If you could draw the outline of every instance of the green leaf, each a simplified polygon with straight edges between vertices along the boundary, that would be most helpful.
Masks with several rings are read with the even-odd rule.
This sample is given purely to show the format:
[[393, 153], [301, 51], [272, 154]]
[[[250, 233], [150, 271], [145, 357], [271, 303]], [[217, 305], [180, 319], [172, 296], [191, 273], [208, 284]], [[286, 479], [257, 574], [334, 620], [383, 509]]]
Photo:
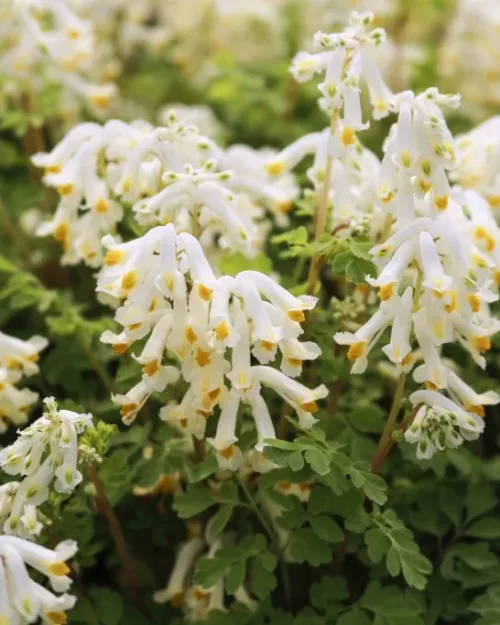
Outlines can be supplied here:
[[247, 564], [247, 560], [243, 558], [234, 563], [229, 570], [226, 576], [226, 581], [225, 588], [226, 592], [231, 593], [231, 594], [237, 591], [241, 587], [244, 582], [246, 574]]
[[497, 505], [498, 500], [493, 487], [489, 484], [485, 483], [477, 484], [474, 483], [469, 485], [465, 502], [467, 514], [467, 522], [483, 514], [493, 508]]
[[464, 535], [479, 538], [491, 539], [500, 538], [500, 520], [492, 517], [486, 517], [478, 520], [468, 527]]
[[274, 558], [274, 566], [270, 566], [270, 562], [268, 558], [266, 560], [266, 554], [263, 554], [253, 559], [251, 565], [251, 575], [250, 575], [252, 591], [258, 599], [265, 599], [276, 588], [277, 584], [276, 576], [273, 572], [276, 565], [276, 561]]
[[188, 479], [190, 483], [196, 483], [202, 481], [214, 473], [218, 470], [218, 463], [215, 454], [207, 454], [202, 462], [201, 462], [188, 468]]
[[310, 521], [313, 531], [322, 539], [334, 543], [343, 541], [343, 532], [339, 525], [331, 518], [323, 515], [313, 517]]
[[94, 589], [91, 591], [91, 595], [99, 620], [106, 625], [117, 625], [120, 623], [124, 610], [123, 600], [119, 594], [104, 588], [99, 589]]
[[330, 546], [328, 542], [322, 539], [310, 528], [302, 528], [295, 531], [292, 538], [289, 549], [291, 554], [295, 561], [300, 562], [306, 561], [313, 566], [317, 566], [331, 562], [332, 555]]
[[186, 491], [175, 496], [173, 504], [173, 508], [178, 514], [181, 519], [185, 519], [197, 515], [216, 503], [210, 490], [201, 484], [188, 484]]
[[224, 530], [232, 515], [233, 509], [233, 505], [225, 505], [220, 507], [217, 513], [210, 519], [208, 531], [211, 536], [216, 537]]
[[387, 491], [387, 485], [385, 481], [381, 476], [371, 473], [369, 465], [364, 462], [357, 462], [352, 464], [349, 473], [354, 486], [363, 490], [368, 498], [379, 505], [383, 505], [387, 500], [386, 489]]
[[311, 466], [314, 471], [320, 475], [327, 475], [330, 471], [330, 465], [328, 456], [324, 453], [318, 449], [314, 448], [306, 450], [304, 455], [305, 459]]
[[368, 611], [373, 612], [375, 616], [374, 625], [424, 625], [424, 622], [420, 615], [424, 610], [423, 606], [408, 592], [404, 593], [399, 589], [393, 586], [382, 587], [380, 583], [374, 581], [369, 584], [363, 596], [359, 602], [360, 606]]
[[213, 587], [229, 570], [231, 567], [231, 562], [225, 559], [220, 558], [216, 556], [212, 558], [200, 558], [197, 563], [194, 579], [196, 584], [208, 589]]
[[243, 271], [250, 270], [254, 270], [269, 275], [273, 269], [271, 260], [267, 255], [260, 253], [252, 257], [247, 257], [240, 252], [236, 252], [229, 255], [223, 255], [219, 262], [219, 268], [222, 274], [234, 276]]
[[344, 613], [337, 620], [335, 625], [372, 625], [372, 620], [365, 611], [354, 608]]
[[470, 606], [470, 611], [480, 615], [482, 618], [476, 622], [476, 625], [497, 625], [500, 621], [500, 584], [489, 586], [485, 593], [477, 597]]

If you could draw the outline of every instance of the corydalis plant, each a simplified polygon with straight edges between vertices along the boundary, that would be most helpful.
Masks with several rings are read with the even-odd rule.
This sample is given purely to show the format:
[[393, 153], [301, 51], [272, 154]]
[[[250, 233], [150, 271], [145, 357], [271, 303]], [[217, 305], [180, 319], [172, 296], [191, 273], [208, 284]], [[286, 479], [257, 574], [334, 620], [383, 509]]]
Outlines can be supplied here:
[[[180, 403], [167, 405], [161, 412], [162, 418], [190, 432], [198, 438], [203, 438], [207, 419], [218, 406], [221, 410], [216, 436], [211, 442], [218, 452], [219, 462], [236, 469], [241, 461], [235, 430], [239, 404], [244, 403], [250, 407], [258, 432], [257, 451], [262, 452], [265, 438], [275, 438], [274, 426], [266, 404], [260, 394], [262, 385], [272, 388], [295, 409], [303, 427], [311, 427], [317, 407], [316, 400], [327, 395], [325, 386], [310, 390], [292, 379], [300, 374], [303, 362], [317, 358], [321, 350], [313, 343], [299, 341], [306, 312], [314, 307], [317, 299], [307, 296], [295, 297], [269, 277], [255, 271], [245, 271], [234, 277], [224, 276], [216, 278], [198, 241], [187, 233], [177, 235], [172, 224], [154, 229], [139, 239], [121, 245], [109, 236], [103, 241], [108, 249], [97, 290], [125, 300], [116, 312], [115, 318], [123, 327], [122, 334], [104, 333], [102, 340], [112, 344], [115, 354], [124, 353], [134, 341], [149, 337], [141, 354], [133, 356], [143, 367], [143, 380], [125, 395], [116, 395], [113, 400], [120, 405], [124, 421], [130, 424], [150, 395], [183, 378], [190, 385]], [[280, 351], [281, 355], [281, 372], [268, 366]], [[178, 361], [176, 366], [167, 365], [164, 360], [165, 355]], [[252, 355], [260, 364], [253, 366]]]
[[126, 123], [113, 119], [103, 126], [93, 123], [84, 123], [74, 127], [50, 153], [38, 153], [33, 158], [34, 165], [45, 168], [44, 183], [58, 190], [60, 201], [53, 219], [41, 225], [37, 234], [51, 235], [64, 247], [63, 264], [75, 264], [83, 260], [88, 266], [99, 267], [103, 259], [101, 241], [102, 235], [115, 233], [126, 209], [131, 205], [136, 221], [145, 228], [172, 222], [178, 230], [197, 234], [206, 246], [229, 246], [251, 255], [258, 243], [256, 225], [253, 219], [260, 216], [263, 207], [272, 210], [278, 215], [289, 210], [296, 191], [293, 181], [286, 177], [277, 181], [269, 177], [264, 168], [264, 160], [249, 149], [235, 147], [225, 151], [212, 140], [200, 134], [196, 127], [186, 125], [171, 112], [164, 127], [154, 127], [144, 122]]
[[8, 534], [15, 534], [25, 537], [36, 536], [42, 529], [42, 524], [37, 517], [37, 508], [47, 501], [52, 483], [56, 492], [68, 494], [72, 492], [82, 479], [82, 475], [78, 469], [78, 438], [87, 428], [92, 427], [92, 414], [80, 414], [67, 410], [59, 410], [54, 398], [45, 398], [45, 414], [19, 433], [18, 440], [0, 451], [0, 466], [7, 475], [20, 476], [21, 480], [3, 485], [0, 512], [0, 518], [3, 522], [3, 531]]

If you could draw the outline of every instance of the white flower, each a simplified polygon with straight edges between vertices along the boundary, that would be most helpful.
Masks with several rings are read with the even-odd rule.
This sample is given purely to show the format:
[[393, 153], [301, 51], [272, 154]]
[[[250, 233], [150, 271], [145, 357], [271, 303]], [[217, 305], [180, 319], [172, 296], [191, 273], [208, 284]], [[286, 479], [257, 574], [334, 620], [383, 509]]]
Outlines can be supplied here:
[[158, 603], [164, 603], [169, 602], [175, 607], [180, 607], [184, 602], [185, 593], [187, 589], [187, 578], [190, 571], [194, 566], [195, 561], [203, 549], [205, 544], [202, 538], [191, 538], [180, 546], [169, 580], [166, 586], [163, 590], [155, 592], [154, 597], [154, 601]]
[[4, 522], [4, 531], [9, 534], [16, 534], [28, 537], [40, 532], [40, 526], [36, 518], [36, 508], [45, 502], [49, 495], [49, 487], [53, 483], [55, 490], [60, 493], [71, 493], [83, 477], [78, 469], [78, 436], [87, 428], [92, 426], [92, 416], [88, 414], [80, 414], [66, 410], [59, 410], [53, 397], [45, 399], [46, 409], [43, 416], [20, 432], [18, 439], [11, 445], [6, 447], [0, 451], [0, 466], [7, 474], [20, 476], [21, 480], [9, 505], [8, 515]]
[[[303, 361], [316, 359], [321, 352], [315, 343], [299, 341], [306, 312], [315, 306], [316, 298], [308, 296], [294, 296], [268, 276], [254, 271], [244, 271], [234, 277], [226, 276], [216, 278], [197, 239], [187, 233], [176, 234], [173, 224], [151, 229], [144, 237], [121, 245], [107, 237], [104, 243], [110, 247], [98, 283], [98, 291], [124, 298], [123, 304], [116, 311], [115, 319], [124, 327], [120, 334], [104, 332], [103, 342], [111, 343], [116, 354], [124, 353], [136, 340], [148, 337], [140, 355], [134, 357], [143, 367], [143, 380], [125, 394], [113, 396], [113, 401], [121, 406], [123, 421], [129, 425], [150, 396], [182, 378], [189, 386], [179, 403], [170, 403], [161, 410], [161, 418], [198, 438], [204, 437], [207, 418], [216, 410], [221, 410], [215, 437], [209, 441], [216, 450], [221, 467], [236, 470], [241, 465], [242, 455], [237, 446], [237, 417], [240, 404], [248, 405], [254, 418], [257, 432], [256, 451], [261, 454], [265, 438], [275, 438], [274, 426], [264, 401], [260, 395], [261, 386], [270, 386], [295, 408], [303, 427], [310, 427], [315, 420], [312, 414], [318, 410], [316, 400], [326, 396], [326, 388], [322, 386], [312, 391], [289, 377], [298, 375]], [[282, 354], [281, 372], [264, 365], [274, 360], [279, 350]], [[167, 357], [178, 361], [175, 366], [164, 364]], [[261, 365], [252, 365], [252, 354]]]
[[65, 593], [71, 585], [70, 570], [66, 562], [70, 558], [78, 551], [75, 541], [65, 541], [57, 545], [54, 550], [34, 544], [20, 538], [9, 536], [0, 536], [0, 619], [6, 623], [32, 623], [41, 618], [47, 625], [56, 625], [66, 622], [66, 611], [74, 606], [76, 598], [68, 594], [57, 595], [31, 579], [27, 565], [47, 577], [54, 591], [60, 593]]
[[406, 430], [405, 435], [406, 440], [411, 443], [417, 443], [417, 457], [425, 459], [431, 458], [436, 450], [443, 450], [447, 448], [457, 448], [464, 440], [475, 440], [484, 429], [484, 422], [482, 418], [473, 413], [467, 412], [453, 401], [434, 391], [423, 390], [414, 392], [409, 398], [413, 405], [424, 404], [419, 408], [411, 426]]

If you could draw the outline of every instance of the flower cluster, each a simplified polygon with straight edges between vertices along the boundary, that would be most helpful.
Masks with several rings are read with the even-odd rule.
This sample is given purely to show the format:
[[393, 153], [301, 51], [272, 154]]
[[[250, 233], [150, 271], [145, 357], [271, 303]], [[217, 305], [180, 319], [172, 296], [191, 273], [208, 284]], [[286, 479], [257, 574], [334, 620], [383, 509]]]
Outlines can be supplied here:
[[[197, 561], [201, 557], [212, 559], [224, 545], [224, 541], [230, 545], [229, 539], [223, 536], [209, 542], [198, 536], [193, 536], [180, 545], [168, 582], [165, 588], [155, 593], [154, 600], [158, 603], [170, 602], [174, 607], [182, 607], [188, 620], [201, 620], [206, 619], [209, 612], [213, 610], [225, 611], [224, 596], [224, 579], [222, 578], [211, 588], [205, 588], [195, 584], [192, 575]], [[256, 601], [249, 596], [243, 583], [234, 593], [234, 600], [244, 605], [253, 612], [256, 608]]]
[[249, 215], [255, 215], [258, 204], [273, 210], [278, 214], [288, 211], [298, 191], [288, 175], [274, 181], [263, 168], [268, 155], [237, 146], [224, 151], [210, 139], [201, 135], [195, 127], [183, 124], [171, 112], [166, 126], [155, 128], [144, 122], [128, 124], [112, 119], [103, 126], [92, 123], [84, 123], [74, 127], [50, 153], [37, 154], [32, 158], [35, 165], [45, 168], [44, 183], [57, 189], [62, 198], [53, 219], [39, 228], [39, 235], [52, 234], [64, 249], [63, 263], [74, 264], [82, 260], [91, 266], [99, 267], [102, 262], [101, 237], [114, 232], [123, 215], [123, 205], [131, 205], [138, 223], [146, 227], [173, 222], [180, 231], [195, 231], [207, 245], [217, 239], [219, 245], [229, 245], [250, 253], [256, 244], [256, 227]]
[[42, 525], [37, 516], [37, 508], [48, 499], [51, 483], [58, 493], [71, 493], [81, 480], [82, 476], [78, 469], [78, 436], [87, 428], [92, 426], [92, 416], [88, 414], [80, 414], [67, 410], [58, 410], [56, 402], [53, 398], [45, 398], [45, 414], [21, 432], [17, 440], [0, 451], [0, 466], [5, 473], [22, 477], [21, 482], [12, 482], [2, 487], [0, 502], [0, 518], [3, 522], [3, 529], [6, 534], [15, 534], [25, 537], [35, 536], [41, 532]]
[[[418, 391], [411, 398], [414, 403], [428, 404], [429, 408], [421, 408], [414, 425], [406, 434], [408, 441], [419, 442], [419, 457], [429, 457], [437, 449], [457, 446], [462, 440], [477, 437], [483, 429], [484, 405], [499, 402], [497, 393], [477, 394], [444, 364], [440, 354], [444, 345], [457, 341], [465, 348], [480, 367], [485, 367], [484, 353], [491, 348], [490, 338], [500, 327], [500, 323], [492, 317], [488, 304], [498, 298], [494, 291], [497, 262], [496, 257], [499, 231], [487, 202], [473, 191], [464, 193], [450, 188], [447, 173], [456, 166], [456, 149], [440, 107], [458, 105], [456, 96], [443, 96], [434, 88], [418, 96], [406, 91], [394, 99], [400, 113], [385, 145], [385, 153], [380, 170], [378, 196], [391, 225], [390, 237], [370, 250], [380, 275], [366, 280], [378, 289], [380, 307], [367, 323], [355, 332], [340, 332], [335, 335], [336, 343], [349, 345], [347, 356], [353, 362], [352, 373], [361, 373], [366, 369], [368, 356], [387, 328], [391, 328], [390, 341], [382, 350], [401, 372], [410, 372], [416, 360], [414, 338], [423, 361], [414, 371], [413, 376], [416, 382], [425, 384], [429, 391]], [[439, 394], [444, 389], [454, 401]]]
[[[67, 622], [66, 611], [74, 606], [77, 598], [66, 593], [71, 584], [70, 569], [66, 561], [74, 556], [77, 550], [76, 542], [70, 540], [59, 543], [53, 550], [13, 536], [0, 536], [0, 623], [22, 625], [36, 622], [39, 618], [47, 625], [60, 625]], [[48, 579], [53, 591], [64, 594], [57, 595], [43, 586], [40, 582], [32, 580], [27, 566]]]
[[298, 53], [294, 59], [290, 71], [299, 82], [309, 81], [317, 74], [325, 72], [325, 79], [319, 86], [322, 96], [319, 106], [330, 114], [343, 108], [343, 133], [347, 136], [367, 126], [362, 122], [359, 84], [363, 79], [367, 86], [373, 110], [373, 119], [379, 119], [388, 115], [391, 104], [391, 92], [385, 84], [378, 68], [371, 60], [371, 47], [381, 45], [385, 40], [385, 31], [379, 28], [368, 30], [373, 20], [373, 14], [369, 12], [361, 13], [353, 12], [348, 27], [341, 33], [326, 34], [318, 30], [314, 38], [314, 45], [323, 51], [312, 54], [304, 51]]
[[37, 374], [39, 369], [37, 364], [40, 352], [47, 346], [48, 340], [39, 336], [34, 336], [25, 341], [0, 332], [0, 432], [5, 432], [10, 422], [19, 425], [26, 423], [30, 406], [37, 400], [38, 394], [28, 389], [19, 390], [16, 386], [24, 375], [29, 376]]
[[5, 4], [0, 14], [0, 46], [3, 51], [0, 62], [0, 73], [13, 81], [11, 88], [7, 87], [7, 91], [17, 89], [18, 82], [29, 84], [31, 89], [37, 88], [44, 83], [33, 79], [40, 71], [48, 82], [64, 85], [67, 93], [85, 100], [95, 113], [99, 113], [107, 110], [116, 91], [115, 85], [111, 83], [99, 85], [88, 80], [87, 76], [92, 63], [94, 44], [92, 24], [83, 19], [62, 0], [22, 0]]
[[500, 115], [491, 118], [465, 134], [457, 137], [457, 145], [459, 156], [457, 169], [452, 173], [454, 181], [465, 189], [473, 189], [486, 198], [494, 211], [500, 210]]
[[[295, 409], [303, 427], [310, 427], [315, 421], [313, 414], [317, 409], [316, 400], [327, 395], [324, 385], [312, 391], [293, 379], [300, 374], [304, 361], [315, 359], [321, 352], [315, 343], [299, 341], [304, 312], [314, 307], [316, 299], [308, 296], [295, 297], [267, 276], [254, 271], [243, 271], [235, 277], [223, 276], [216, 279], [198, 241], [188, 233], [177, 234], [172, 224], [150, 230], [143, 238], [121, 244], [108, 235], [103, 241], [109, 251], [104, 259], [105, 267], [99, 278], [97, 290], [125, 300], [117, 310], [115, 318], [124, 329], [119, 335], [106, 331], [101, 338], [104, 342], [112, 344], [114, 353], [123, 354], [134, 341], [149, 336], [141, 354], [133, 356], [142, 366], [142, 381], [125, 395], [116, 395], [113, 400], [120, 405], [124, 422], [131, 423], [150, 395], [182, 377], [190, 385], [180, 403], [166, 405], [161, 412], [161, 417], [200, 438], [204, 436], [207, 419], [218, 405], [221, 410], [215, 438], [210, 441], [217, 451], [220, 464], [234, 470], [241, 464], [241, 453], [236, 446], [236, 421], [240, 403], [248, 404], [258, 432], [257, 452], [262, 451], [265, 439], [275, 437], [274, 427], [265, 402], [260, 393], [262, 386], [270, 387]], [[281, 371], [266, 365], [275, 359], [278, 350], [281, 354]], [[165, 352], [180, 362], [177, 367], [164, 364]], [[260, 364], [251, 364], [253, 356]]]

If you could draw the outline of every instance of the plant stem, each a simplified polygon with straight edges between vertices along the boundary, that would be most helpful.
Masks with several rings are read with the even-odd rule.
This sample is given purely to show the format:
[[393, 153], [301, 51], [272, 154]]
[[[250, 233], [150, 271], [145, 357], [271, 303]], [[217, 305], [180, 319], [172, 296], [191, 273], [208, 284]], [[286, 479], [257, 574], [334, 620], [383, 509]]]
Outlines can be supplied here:
[[119, 555], [123, 571], [124, 581], [128, 588], [133, 594], [137, 594], [139, 587], [138, 579], [136, 575], [134, 562], [124, 535], [119, 521], [107, 496], [103, 485], [99, 477], [95, 466], [89, 466], [87, 471], [89, 478], [94, 486], [96, 491], [95, 500], [98, 513], [104, 518], [107, 524], [114, 543]]
[[[333, 156], [328, 152], [325, 170], [325, 176], [321, 193], [315, 217], [315, 228], [314, 241], [317, 242], [325, 232], [328, 216], [328, 211], [329, 195], [332, 184], [333, 164]], [[320, 253], [316, 253], [312, 257], [308, 275], [307, 292], [310, 294], [314, 294], [323, 262], [323, 257]], [[339, 117], [338, 109], [332, 115], [330, 127], [330, 138], [334, 135], [336, 131]]]
[[375, 462], [379, 454], [381, 453], [390, 437], [392, 431], [401, 408], [401, 404], [404, 396], [404, 391], [406, 379], [406, 372], [401, 372], [397, 382], [397, 384], [391, 408], [377, 447], [375, 453], [373, 462]]
[[96, 357], [92, 349], [92, 348], [80, 332], [77, 332], [77, 337], [78, 343], [102, 384], [106, 391], [112, 394], [114, 391], [114, 382], [106, 369], [102, 365]]
[[265, 517], [262, 512], [259, 508], [253, 496], [248, 487], [240, 478], [236, 478], [239, 485], [245, 494], [246, 497], [252, 508], [269, 537], [272, 542], [277, 548], [279, 551], [279, 545], [277, 539], [277, 535], [272, 526]]

